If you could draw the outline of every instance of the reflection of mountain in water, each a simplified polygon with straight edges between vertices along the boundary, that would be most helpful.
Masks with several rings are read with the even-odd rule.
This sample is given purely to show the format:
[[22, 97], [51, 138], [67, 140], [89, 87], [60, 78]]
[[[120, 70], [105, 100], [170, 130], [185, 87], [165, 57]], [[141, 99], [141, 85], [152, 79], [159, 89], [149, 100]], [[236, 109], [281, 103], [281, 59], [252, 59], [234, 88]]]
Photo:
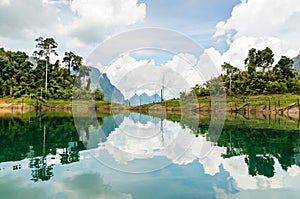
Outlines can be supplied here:
[[99, 128], [95, 128], [91, 125], [88, 130], [89, 132], [89, 137], [87, 137], [81, 140], [81, 141], [85, 140], [85, 144], [87, 149], [97, 148], [99, 144], [99, 143], [103, 143], [107, 141], [107, 137], [109, 137], [110, 133], [114, 131], [119, 128], [119, 127], [123, 122], [125, 117], [130, 119], [131, 120], [136, 124], [137, 123], [146, 124], [149, 122], [156, 124], [162, 121], [158, 118], [152, 117], [153, 116], [144, 115], [137, 113], [124, 113], [126, 114], [122, 114], [110, 116], [103, 118], [103, 123]]
[[148, 122], [155, 123], [155, 124], [159, 123], [160, 119], [158, 118], [147, 115], [145, 115], [137, 113], [130, 113], [128, 117], [135, 123], [147, 124]]
[[103, 120], [103, 125], [100, 126], [101, 130], [105, 135], [106, 137], [110, 136], [108, 135], [117, 128], [118, 128], [121, 123], [122, 123], [124, 119], [124, 115], [117, 115], [113, 116], [105, 117]]

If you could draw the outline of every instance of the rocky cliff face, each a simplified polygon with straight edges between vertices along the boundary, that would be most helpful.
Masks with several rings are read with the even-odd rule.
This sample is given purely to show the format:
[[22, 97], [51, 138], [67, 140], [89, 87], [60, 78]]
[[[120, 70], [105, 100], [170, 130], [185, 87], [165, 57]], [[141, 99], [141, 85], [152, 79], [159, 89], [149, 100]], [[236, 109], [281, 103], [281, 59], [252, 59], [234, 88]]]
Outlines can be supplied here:
[[300, 70], [300, 54], [292, 60], [294, 60], [294, 65], [293, 66], [298, 69]]
[[88, 67], [90, 68], [91, 88], [94, 89], [99, 88], [104, 94], [104, 100], [118, 103], [122, 103], [133, 106], [137, 106], [145, 104], [147, 104], [155, 102], [160, 102], [161, 100], [160, 95], [156, 94], [149, 96], [148, 94], [144, 93], [140, 95], [135, 94], [131, 97], [129, 99], [125, 100], [123, 95], [120, 90], [113, 85], [112, 84], [106, 73], [101, 73], [97, 68], [93, 67]]
[[91, 69], [90, 73], [91, 83], [91, 87], [92, 89], [99, 88], [104, 94], [104, 100], [119, 103], [123, 103], [125, 102], [124, 97], [120, 90], [113, 85], [112, 84], [108, 77], [106, 73], [101, 73], [97, 68], [93, 67], [88, 67]]

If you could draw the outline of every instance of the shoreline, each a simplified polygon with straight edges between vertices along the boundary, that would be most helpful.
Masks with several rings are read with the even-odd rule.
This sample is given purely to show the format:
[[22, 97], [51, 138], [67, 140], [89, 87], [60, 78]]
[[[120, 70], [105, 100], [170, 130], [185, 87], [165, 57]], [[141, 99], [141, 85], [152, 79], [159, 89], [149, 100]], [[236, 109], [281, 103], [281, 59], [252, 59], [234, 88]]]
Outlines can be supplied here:
[[[213, 110], [209, 107], [198, 106], [188, 107], [174, 107], [156, 106], [158, 105], [150, 106], [125, 106], [119, 105], [115, 106], [110, 104], [97, 106], [83, 105], [57, 105], [49, 106], [41, 105], [38, 109], [38, 111], [69, 111], [76, 110], [86, 112], [92, 110], [99, 112], [112, 113], [116, 113], [135, 112], [149, 114], [193, 114], [210, 113], [211, 111], [223, 111], [227, 114], [250, 115], [261, 115], [270, 116], [268, 115], [277, 116], [291, 118], [294, 120], [300, 120], [300, 107], [296, 105], [288, 109], [283, 109], [286, 107], [280, 107], [272, 106], [268, 107], [264, 106], [248, 106], [245, 108], [238, 110], [234, 107], [230, 106], [227, 103], [226, 107], [221, 108], [215, 107]], [[7, 113], [19, 112], [20, 113], [24, 112], [37, 111], [35, 106], [22, 103], [21, 104], [5, 103], [2, 100], [0, 103], [0, 115]]]

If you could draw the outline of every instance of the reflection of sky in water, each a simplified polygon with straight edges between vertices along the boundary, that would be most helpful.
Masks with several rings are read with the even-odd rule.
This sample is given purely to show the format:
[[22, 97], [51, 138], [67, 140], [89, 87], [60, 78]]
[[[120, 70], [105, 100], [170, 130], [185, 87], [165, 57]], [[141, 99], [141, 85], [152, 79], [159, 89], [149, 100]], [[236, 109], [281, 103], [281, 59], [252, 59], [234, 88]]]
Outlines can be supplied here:
[[[100, 130], [91, 127], [88, 142], [90, 150], [80, 152], [80, 161], [67, 165], [56, 164], [53, 171], [55, 175], [48, 181], [34, 183], [30, 181], [31, 175], [31, 170], [26, 168], [16, 171], [6, 171], [2, 169], [15, 164], [14, 162], [5, 162], [0, 164], [0, 194], [6, 198], [83, 198], [140, 198], [144, 199], [151, 198], [252, 198], [262, 198], [266, 197], [277, 198], [297, 198], [299, 194], [300, 168], [294, 165], [286, 171], [282, 169], [277, 159], [275, 159], [275, 175], [270, 178], [259, 175], [253, 177], [248, 174], [248, 169], [244, 155], [223, 159], [222, 155], [226, 149], [214, 146], [207, 157], [200, 157], [202, 146], [211, 143], [203, 137], [196, 137], [186, 129], [182, 129], [178, 123], [163, 120], [164, 141], [163, 145], [161, 133], [155, 134], [148, 129], [160, 130], [161, 119], [156, 118], [152, 123], [152, 117], [135, 114], [127, 114], [126, 117], [118, 116], [104, 118], [104, 122]], [[158, 166], [156, 165], [167, 166], [162, 169], [147, 173], [135, 174], [120, 172], [115, 169], [133, 171], [142, 167], [146, 172]], [[141, 139], [148, 133], [152, 135], [151, 139]], [[18, 161], [22, 165], [28, 164], [28, 160]], [[186, 148], [186, 144], [191, 145], [183, 154], [182, 149]], [[107, 137], [103, 139], [103, 130]], [[108, 168], [106, 164], [116, 169]], [[142, 128], [144, 132], [139, 132]], [[137, 135], [141, 136], [137, 140]]]
[[[30, 169], [21, 171], [17, 175], [11, 174], [4, 176], [0, 178], [0, 185], [1, 194], [5, 194], [9, 198], [88, 198], [141, 198], [145, 199], [158, 198], [247, 198], [251, 197], [259, 198], [271, 196], [271, 198], [283, 198], [287, 197], [296, 198], [299, 180], [299, 168], [294, 167], [287, 172], [282, 172], [272, 178], [268, 179], [261, 176], [251, 177], [247, 174], [247, 170], [243, 164], [243, 157], [231, 158], [219, 165], [219, 172], [214, 175], [205, 174], [206, 168], [196, 160], [189, 164], [185, 165], [180, 165], [174, 164], [161, 170], [149, 173], [141, 174], [129, 174], [110, 169], [100, 164], [86, 152], [81, 152], [84, 159], [79, 162], [68, 165], [55, 165], [54, 169], [55, 175], [51, 180], [41, 183], [33, 183], [28, 180], [30, 177]], [[287, 188], [272, 187], [276, 181], [281, 183]], [[267, 184], [270, 182], [270, 187], [260, 185]], [[277, 162], [276, 168], [280, 168]], [[244, 186], [241, 189], [240, 185]]]

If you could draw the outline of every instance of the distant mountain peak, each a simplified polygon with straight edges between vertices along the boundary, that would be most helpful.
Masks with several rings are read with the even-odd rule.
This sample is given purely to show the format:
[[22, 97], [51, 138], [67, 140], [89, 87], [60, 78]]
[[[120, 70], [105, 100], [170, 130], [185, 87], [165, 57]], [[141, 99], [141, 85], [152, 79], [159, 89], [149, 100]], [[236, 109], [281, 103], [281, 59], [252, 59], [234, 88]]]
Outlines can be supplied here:
[[293, 59], [294, 60], [294, 64], [293, 67], [296, 68], [300, 70], [300, 53], [298, 56]]
[[124, 97], [120, 90], [113, 85], [108, 77], [106, 73], [101, 73], [97, 68], [90, 66], [89, 68], [91, 69], [90, 73], [90, 77], [92, 81], [91, 84], [91, 86], [93, 89], [98, 88], [104, 93], [104, 100], [112, 102], [121, 103], [125, 103]]
[[140, 95], [137, 95], [136, 93], [131, 97], [127, 100], [127, 104], [131, 105], [132, 106], [137, 106], [145, 104], [154, 103], [152, 102], [157, 102], [161, 101], [161, 99], [159, 95], [158, 94], [154, 94], [150, 96], [144, 92]]
[[146, 93], [144, 91], [141, 95], [135, 94], [129, 98], [130, 99], [125, 100], [123, 95], [120, 90], [113, 85], [110, 80], [107, 74], [105, 73], [101, 73], [97, 68], [90, 66], [89, 65], [90, 72], [91, 84], [91, 88], [94, 89], [99, 88], [104, 94], [104, 100], [114, 102], [120, 103], [124, 103], [132, 106], [136, 106], [156, 102], [162, 101], [160, 97], [157, 93], [150, 96]]

